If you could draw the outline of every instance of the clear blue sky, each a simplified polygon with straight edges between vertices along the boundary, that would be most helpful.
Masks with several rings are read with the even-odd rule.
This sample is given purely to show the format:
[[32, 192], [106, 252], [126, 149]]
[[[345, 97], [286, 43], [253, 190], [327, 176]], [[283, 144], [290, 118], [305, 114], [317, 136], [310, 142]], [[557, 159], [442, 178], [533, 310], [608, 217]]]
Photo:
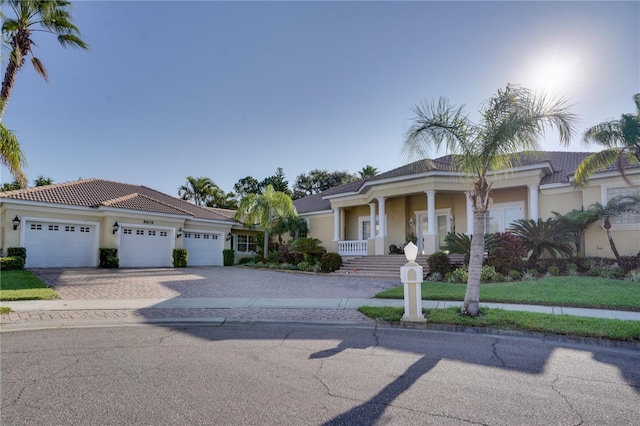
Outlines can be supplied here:
[[[3, 122], [18, 135], [28, 160], [27, 174], [31, 183], [40, 174], [57, 182], [93, 177], [148, 186], [175, 196], [188, 175], [209, 177], [228, 193], [239, 179], [250, 175], [261, 181], [282, 166], [289, 182], [315, 168], [356, 172], [368, 164], [382, 172], [405, 164], [401, 152], [403, 137], [412, 117], [412, 105], [442, 96], [457, 104], [465, 104], [473, 118], [481, 103], [509, 83], [553, 91], [569, 99], [580, 118], [579, 130], [634, 110], [632, 95], [640, 91], [640, 2], [244, 2], [74, 1], [73, 17], [91, 51], [64, 50], [51, 35], [37, 34], [35, 53], [48, 68], [50, 83], [45, 83], [27, 62], [19, 76]], [[545, 150], [563, 150], [551, 132], [542, 143]], [[598, 149], [583, 145], [579, 136], [568, 149], [579, 151]], [[13, 179], [2, 168], [2, 183]]]

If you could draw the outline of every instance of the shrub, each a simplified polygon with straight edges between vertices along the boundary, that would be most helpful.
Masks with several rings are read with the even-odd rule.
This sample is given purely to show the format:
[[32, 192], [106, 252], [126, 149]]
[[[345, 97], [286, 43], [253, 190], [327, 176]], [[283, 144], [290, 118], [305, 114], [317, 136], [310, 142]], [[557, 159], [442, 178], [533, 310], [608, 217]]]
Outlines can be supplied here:
[[468, 278], [468, 266], [462, 266], [445, 275], [446, 281], [451, 283], [462, 282], [467, 282]]
[[313, 261], [301, 261], [297, 266], [298, 270], [302, 271], [311, 272], [319, 272], [320, 268], [319, 264]]
[[599, 270], [596, 266], [592, 266], [587, 272], [587, 275], [592, 277], [596, 277], [600, 275], [600, 271]]
[[280, 258], [280, 254], [278, 250], [270, 250], [266, 258], [267, 262], [272, 263], [280, 263], [281, 259]]
[[232, 249], [224, 249], [223, 252], [223, 265], [226, 266], [231, 266], [234, 264], [235, 258], [235, 251]]
[[[304, 262], [313, 262], [314, 264], [317, 259], [316, 256], [326, 252], [326, 250], [321, 245], [321, 241], [316, 238], [299, 238], [292, 241], [289, 247], [289, 251], [292, 253], [299, 253], [303, 255]], [[313, 261], [310, 259], [314, 259]]]
[[449, 256], [443, 251], [438, 251], [428, 256], [427, 261], [429, 268], [430, 273], [438, 273], [444, 276], [451, 271], [451, 266]]
[[526, 272], [530, 275], [534, 277], [534, 278], [539, 276], [539, 271], [537, 269], [533, 268], [534, 269], [530, 269]]
[[[445, 237], [445, 244], [441, 249], [451, 252], [449, 253], [464, 254], [465, 260], [465, 264], [469, 262], [471, 243], [472, 237], [466, 234], [450, 232]], [[494, 234], [484, 234], [485, 251], [492, 252], [497, 246], [497, 241]]]
[[508, 272], [508, 276], [512, 279], [515, 280], [519, 280], [522, 278], [522, 274], [517, 270], [511, 270]]
[[481, 271], [481, 281], [485, 282], [487, 281], [491, 281], [493, 280], [496, 273], [496, 271], [494, 267], [486, 265], [483, 265]]
[[434, 273], [430, 273], [426, 279], [428, 281], [434, 282], [441, 281], [443, 280], [443, 276], [438, 272], [432, 272]]
[[520, 238], [508, 232], [493, 234], [495, 241], [494, 245], [488, 255], [487, 264], [494, 267], [496, 271], [505, 274], [514, 269], [518, 269], [522, 268], [522, 259], [526, 256], [527, 252]]
[[174, 267], [178, 268], [179, 267], [185, 267], [187, 266], [188, 256], [188, 250], [183, 248], [173, 249], [173, 263]]
[[566, 271], [568, 275], [573, 276], [577, 275], [578, 267], [575, 263], [568, 263], [566, 267]]
[[24, 269], [25, 259], [20, 256], [9, 256], [0, 258], [0, 270], [17, 270]]
[[255, 257], [241, 257], [238, 261], [238, 265], [254, 264], [260, 260], [259, 258]]
[[552, 276], [556, 276], [559, 275], [560, 271], [560, 269], [559, 267], [555, 265], [551, 265], [548, 269], [548, 273]]
[[[532, 281], [536, 280], [538, 274], [536, 273], [535, 275], [530, 272], [531, 270], [529, 271], [527, 271], [522, 274], [522, 278], [520, 278], [524, 281]], [[533, 271], [535, 271], [534, 269]]]
[[506, 278], [504, 274], [497, 272], [496, 272], [493, 277], [493, 281], [499, 282], [503, 282], [506, 281]]
[[26, 261], [27, 252], [25, 247], [8, 247], [7, 250], [7, 255], [8, 257], [12, 257], [17, 256], [22, 258]]
[[289, 245], [285, 244], [280, 244], [278, 248], [280, 254], [280, 258], [282, 262], [291, 264], [296, 265], [300, 263], [303, 259], [303, 255], [300, 253], [291, 253], [289, 249], [290, 249]]
[[119, 259], [117, 255], [117, 248], [99, 248], [99, 267], [104, 268], [119, 268]]
[[640, 256], [621, 256], [620, 261], [618, 262], [620, 267], [624, 269], [625, 272], [629, 272], [633, 270], [640, 269]]
[[640, 282], [640, 269], [636, 269], [629, 271], [625, 277], [626, 282], [627, 281], [636, 282]]
[[520, 238], [526, 250], [531, 252], [531, 257], [535, 259], [540, 259], [544, 253], [548, 253], [552, 258], [561, 257], [570, 257], [573, 253], [573, 249], [572, 245], [573, 239], [569, 229], [556, 219], [550, 218], [545, 221], [540, 218], [536, 221], [532, 219], [519, 219], [511, 223], [512, 233]]
[[340, 268], [343, 263], [341, 255], [337, 253], [333, 252], [329, 252], [322, 255], [320, 262], [320, 270], [323, 272], [333, 272]]

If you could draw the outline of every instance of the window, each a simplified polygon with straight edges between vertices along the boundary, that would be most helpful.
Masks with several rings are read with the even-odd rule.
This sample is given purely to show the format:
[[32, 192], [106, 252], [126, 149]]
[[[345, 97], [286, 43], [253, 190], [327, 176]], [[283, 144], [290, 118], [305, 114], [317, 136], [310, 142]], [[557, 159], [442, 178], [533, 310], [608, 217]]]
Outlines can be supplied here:
[[185, 233], [184, 236], [186, 238], [192, 238], [192, 234], [190, 233]]
[[237, 252], [256, 252], [257, 250], [256, 239], [256, 235], [241, 235], [241, 234], [237, 236]]
[[200, 239], [201, 238], [201, 234], [195, 234], [194, 238], [196, 239]]
[[[627, 210], [619, 212], [610, 218], [610, 222], [615, 227], [616, 225], [624, 227], [637, 227], [640, 223], [640, 202]], [[615, 197], [636, 197], [640, 197], [640, 189], [636, 186], [632, 187], [628, 187], [616, 187], [606, 188], [606, 200], [605, 204]], [[631, 199], [626, 199], [622, 198], [621, 202], [631, 201]]]
[[137, 229], [136, 231], [136, 235], [144, 235], [144, 230]]
[[75, 227], [73, 226], [65, 226], [65, 232], [75, 232]]
[[80, 232], [83, 233], [89, 233], [90, 231], [89, 232], [89, 227], [80, 227]]
[[30, 227], [31, 230], [42, 230], [42, 225], [40, 224], [31, 224]]
[[156, 231], [154, 230], [149, 230], [148, 233], [149, 236], [154, 236], [156, 235]]
[[515, 221], [524, 218], [524, 202], [518, 202], [514, 203], [508, 203], [494, 204], [492, 208], [488, 210], [485, 219], [485, 233], [489, 233], [504, 232], [509, 229], [510, 225]]
[[124, 229], [123, 232], [123, 234], [126, 234], [131, 235], [132, 233], [132, 229]]
[[359, 223], [358, 236], [359, 240], [366, 240], [373, 237], [378, 234], [379, 228], [379, 219], [376, 215], [375, 234], [371, 235], [371, 231], [370, 216], [359, 216]]
[[57, 231], [59, 230], [59, 226], [57, 225], [49, 225], [48, 228], [49, 231]]
[[163, 237], [167, 237], [168, 234], [167, 231], [160, 231], [160, 236]]

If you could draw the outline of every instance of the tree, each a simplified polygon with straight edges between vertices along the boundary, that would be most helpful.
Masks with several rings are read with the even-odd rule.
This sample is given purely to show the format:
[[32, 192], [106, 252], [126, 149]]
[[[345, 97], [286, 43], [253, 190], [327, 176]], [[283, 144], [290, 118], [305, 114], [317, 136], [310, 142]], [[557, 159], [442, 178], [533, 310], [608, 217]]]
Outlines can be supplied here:
[[42, 175], [39, 175], [34, 181], [34, 186], [37, 187], [41, 186], [45, 186], [53, 184], [53, 179], [49, 178], [51, 177], [46, 178]]
[[87, 44], [80, 38], [80, 31], [72, 22], [70, 13], [71, 3], [65, 0], [4, 0], [3, 4], [8, 4], [13, 13], [14, 17], [3, 17], [2, 28], [2, 34], [6, 39], [10, 48], [10, 52], [0, 92], [0, 122], [4, 114], [16, 80], [17, 73], [25, 63], [27, 55], [32, 54], [31, 61], [37, 73], [48, 82], [48, 75], [46, 69], [41, 61], [33, 55], [32, 47], [36, 45], [32, 37], [35, 32], [43, 32], [54, 34], [60, 44], [64, 47], [73, 47], [88, 50]]
[[602, 222], [602, 227], [605, 231], [612, 251], [615, 257], [617, 262], [620, 262], [621, 258], [611, 235], [610, 230], [612, 226], [611, 219], [625, 214], [640, 214], [640, 197], [623, 195], [621, 196], [613, 197], [604, 205], [598, 202], [595, 203], [589, 206], [589, 210]]
[[0, 123], [0, 163], [8, 169], [20, 187], [26, 187], [27, 181], [22, 168], [26, 163], [25, 157], [18, 140], [13, 133], [4, 126], [4, 124]]
[[272, 185], [275, 191], [281, 192], [291, 196], [292, 194], [289, 188], [289, 184], [285, 177], [282, 167], [278, 167], [276, 171], [275, 175], [265, 178], [260, 184], [260, 188], [266, 188], [267, 185]]
[[539, 218], [537, 221], [530, 219], [518, 219], [511, 224], [511, 230], [512, 234], [520, 238], [526, 250], [531, 253], [531, 257], [536, 260], [540, 259], [544, 253], [548, 253], [552, 258], [563, 257], [570, 257], [573, 253], [573, 249], [570, 244], [572, 241], [572, 236], [570, 231], [561, 221], [549, 217], [546, 221]]
[[338, 171], [330, 172], [326, 170], [314, 169], [308, 175], [304, 174], [300, 174], [296, 179], [296, 181], [293, 187], [293, 196], [295, 199], [318, 193], [337, 186], [352, 182], [357, 180], [356, 176], [345, 171]]
[[177, 194], [184, 200], [188, 200], [193, 201], [196, 205], [201, 206], [206, 205], [208, 201], [212, 198], [217, 191], [221, 190], [209, 177], [201, 177], [195, 178], [191, 176], [187, 176], [187, 184], [180, 187]]
[[271, 185], [268, 185], [261, 194], [249, 194], [240, 201], [236, 214], [234, 219], [248, 226], [253, 226], [258, 225], [265, 231], [264, 242], [263, 256], [266, 256], [268, 252], [269, 235], [275, 222], [278, 218], [291, 217], [297, 216], [296, 210], [290, 197], [282, 192], [275, 191]]
[[594, 222], [598, 220], [598, 215], [591, 211], [582, 209], [575, 209], [563, 215], [555, 211], [552, 211], [558, 221], [563, 224], [573, 236], [577, 255], [582, 257], [584, 254], [582, 250], [582, 243], [584, 235], [588, 229]]
[[247, 195], [252, 194], [259, 194], [261, 191], [261, 187], [259, 182], [254, 178], [250, 176], [241, 179], [234, 185], [233, 189], [236, 195], [236, 197], [239, 201], [246, 197]]
[[219, 208], [223, 209], [236, 210], [238, 206], [238, 202], [236, 196], [233, 192], [226, 193], [219, 188], [213, 190], [210, 198], [206, 202], [207, 207]]
[[373, 177], [378, 174], [378, 172], [376, 168], [370, 165], [367, 165], [361, 169], [358, 173], [361, 179], [364, 179], [368, 178]]
[[634, 163], [640, 163], [640, 93], [633, 95], [637, 115], [629, 114], [623, 114], [619, 120], [614, 120], [598, 124], [586, 130], [584, 134], [584, 142], [589, 143], [595, 143], [604, 147], [605, 149], [589, 156], [580, 163], [574, 174], [575, 181], [581, 186], [585, 184], [590, 176], [597, 171], [611, 165], [616, 164], [619, 172], [627, 184], [631, 185], [624, 172], [624, 166], [625, 160]]
[[14, 180], [13, 182], [1, 184], [3, 185], [0, 188], [0, 192], [3, 192], [16, 190], [21, 189], [21, 185], [18, 181]]
[[283, 243], [282, 234], [289, 233], [293, 240], [299, 238], [300, 234], [308, 232], [308, 225], [306, 220], [296, 216], [280, 217], [273, 226], [272, 232], [278, 235], [278, 240], [281, 245]]
[[[427, 158], [431, 150], [443, 148], [451, 154], [451, 168], [465, 173], [471, 179], [473, 188], [469, 195], [473, 210], [473, 235], [483, 235], [485, 231], [485, 218], [489, 203], [492, 183], [488, 176], [491, 171], [509, 170], [521, 151], [539, 149], [537, 138], [544, 133], [545, 127], [550, 126], [558, 129], [561, 144], [568, 144], [574, 132], [576, 117], [568, 112], [563, 100], [551, 99], [516, 85], [508, 85], [484, 103], [479, 112], [481, 121], [475, 124], [464, 112], [464, 106], [455, 107], [442, 97], [438, 102], [415, 106], [413, 123], [407, 132], [403, 150], [407, 157]], [[466, 294], [462, 312], [475, 317], [479, 312], [479, 301], [480, 279], [484, 249], [484, 238], [472, 238]]]

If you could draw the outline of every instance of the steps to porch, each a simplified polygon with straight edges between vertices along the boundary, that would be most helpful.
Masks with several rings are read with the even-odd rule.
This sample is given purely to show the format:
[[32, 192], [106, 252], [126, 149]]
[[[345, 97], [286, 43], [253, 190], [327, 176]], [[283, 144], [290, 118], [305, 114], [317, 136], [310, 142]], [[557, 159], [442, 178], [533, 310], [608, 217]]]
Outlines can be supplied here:
[[[404, 255], [377, 255], [373, 256], [365, 256], [343, 257], [343, 266], [332, 274], [360, 277], [368, 277], [396, 279], [400, 282], [400, 269], [407, 261]], [[419, 256], [416, 262], [423, 266], [424, 275], [428, 274], [428, 266], [426, 260], [426, 256]]]

